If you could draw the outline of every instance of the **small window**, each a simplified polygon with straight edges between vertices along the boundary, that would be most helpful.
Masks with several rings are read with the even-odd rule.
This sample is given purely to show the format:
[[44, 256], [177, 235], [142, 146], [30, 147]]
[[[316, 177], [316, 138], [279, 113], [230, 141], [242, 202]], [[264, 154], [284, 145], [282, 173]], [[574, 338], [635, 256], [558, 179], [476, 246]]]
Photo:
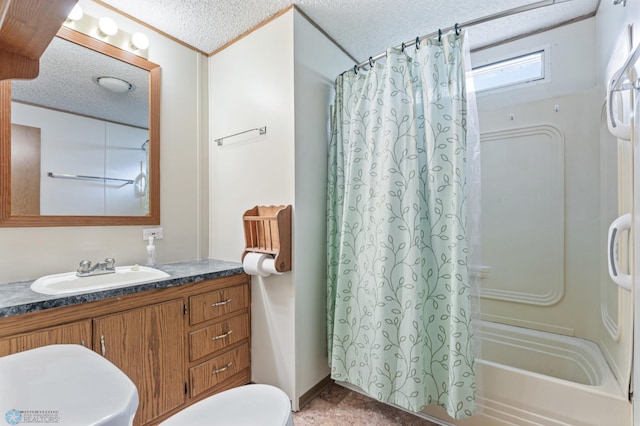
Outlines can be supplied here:
[[475, 91], [479, 92], [537, 81], [545, 79], [544, 50], [477, 67], [472, 69], [472, 74], [474, 81]]

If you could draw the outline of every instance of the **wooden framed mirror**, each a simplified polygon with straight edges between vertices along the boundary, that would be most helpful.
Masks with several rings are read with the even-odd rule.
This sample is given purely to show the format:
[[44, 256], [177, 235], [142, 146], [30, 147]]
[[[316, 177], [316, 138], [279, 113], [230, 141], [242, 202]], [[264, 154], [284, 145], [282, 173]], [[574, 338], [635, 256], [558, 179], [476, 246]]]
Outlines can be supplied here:
[[[18, 82], [0, 81], [0, 227], [77, 226], [160, 225], [159, 127], [160, 123], [160, 66], [140, 57], [66, 27], [61, 28], [43, 56], [41, 76], [46, 77], [45, 57], [50, 49], [57, 60], [58, 73], [71, 80], [66, 83], [50, 80], [46, 84], [25, 89]], [[104, 77], [114, 77], [129, 84], [124, 95], [110, 92], [97, 83]], [[91, 83], [86, 75], [74, 82], [73, 62], [90, 69]], [[37, 96], [48, 97], [56, 102], [41, 102], [30, 97], [29, 90]], [[96, 96], [78, 90], [82, 84], [89, 85]], [[68, 108], [57, 104], [59, 98], [68, 94], [70, 99], [60, 104], [74, 105]], [[125, 103], [126, 96], [127, 107], [110, 103], [110, 98]], [[24, 158], [34, 160], [28, 161], [31, 172], [23, 169]], [[73, 140], [86, 140], [88, 145], [73, 145]], [[62, 53], [62, 49], [73, 53], [66, 59]], [[137, 104], [133, 100], [134, 95], [143, 100]], [[43, 115], [43, 124], [33, 120]], [[19, 94], [20, 99], [13, 99], [12, 92]], [[105, 63], [110, 63], [109, 69], [101, 69]], [[85, 54], [94, 56], [95, 60], [86, 58]], [[121, 78], [122, 73], [134, 77]]]

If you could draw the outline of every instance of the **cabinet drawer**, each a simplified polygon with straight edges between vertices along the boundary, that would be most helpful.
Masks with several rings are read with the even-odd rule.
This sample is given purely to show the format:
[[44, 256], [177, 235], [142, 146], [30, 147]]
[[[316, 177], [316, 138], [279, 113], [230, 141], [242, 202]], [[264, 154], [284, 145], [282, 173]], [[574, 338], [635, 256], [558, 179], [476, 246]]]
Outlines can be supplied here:
[[222, 383], [229, 378], [245, 369], [249, 368], [250, 361], [248, 343], [236, 349], [223, 354], [207, 362], [190, 369], [191, 391], [191, 396], [194, 397], [212, 387]]
[[249, 303], [248, 296], [248, 285], [240, 285], [213, 291], [205, 294], [190, 297], [190, 324], [196, 324], [202, 322], [235, 312], [247, 308]]
[[225, 347], [241, 341], [249, 337], [249, 323], [248, 314], [243, 314], [191, 333], [189, 335], [190, 360], [193, 361], [202, 357], [220, 350]]

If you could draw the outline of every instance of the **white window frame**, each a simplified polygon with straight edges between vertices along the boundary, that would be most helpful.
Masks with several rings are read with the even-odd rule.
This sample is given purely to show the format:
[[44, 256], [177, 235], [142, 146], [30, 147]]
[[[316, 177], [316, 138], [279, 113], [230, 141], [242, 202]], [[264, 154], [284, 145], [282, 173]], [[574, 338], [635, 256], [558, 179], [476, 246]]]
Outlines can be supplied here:
[[486, 89], [479, 91], [476, 90], [476, 95], [479, 96], [494, 94], [519, 89], [546, 84], [551, 82], [551, 45], [544, 45], [507, 55], [508, 56], [495, 57], [477, 64], [474, 64], [472, 72], [480, 68], [496, 65], [505, 62], [524, 57], [538, 53], [542, 53], [542, 68], [543, 76], [540, 78], [518, 82], [508, 84]]

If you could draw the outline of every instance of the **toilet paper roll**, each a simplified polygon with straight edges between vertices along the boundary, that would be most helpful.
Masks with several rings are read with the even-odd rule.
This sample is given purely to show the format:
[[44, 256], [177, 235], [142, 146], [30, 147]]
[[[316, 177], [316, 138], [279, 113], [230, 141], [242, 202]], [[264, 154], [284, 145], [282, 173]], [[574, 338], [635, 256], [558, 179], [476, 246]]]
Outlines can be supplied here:
[[277, 271], [275, 265], [275, 259], [270, 257], [268, 257], [262, 262], [261, 269], [261, 270], [269, 275], [270, 274], [281, 275], [282, 273]]
[[255, 275], [263, 277], [267, 277], [272, 274], [280, 275], [281, 273], [276, 270], [274, 258], [266, 254], [254, 253], [247, 253], [244, 258], [243, 263], [244, 272], [250, 275]]
[[243, 268], [246, 274], [250, 275], [267, 276], [269, 274], [263, 275], [265, 274], [262, 270], [262, 266], [264, 262], [269, 257], [265, 254], [255, 253], [247, 253], [244, 258], [243, 263]]

